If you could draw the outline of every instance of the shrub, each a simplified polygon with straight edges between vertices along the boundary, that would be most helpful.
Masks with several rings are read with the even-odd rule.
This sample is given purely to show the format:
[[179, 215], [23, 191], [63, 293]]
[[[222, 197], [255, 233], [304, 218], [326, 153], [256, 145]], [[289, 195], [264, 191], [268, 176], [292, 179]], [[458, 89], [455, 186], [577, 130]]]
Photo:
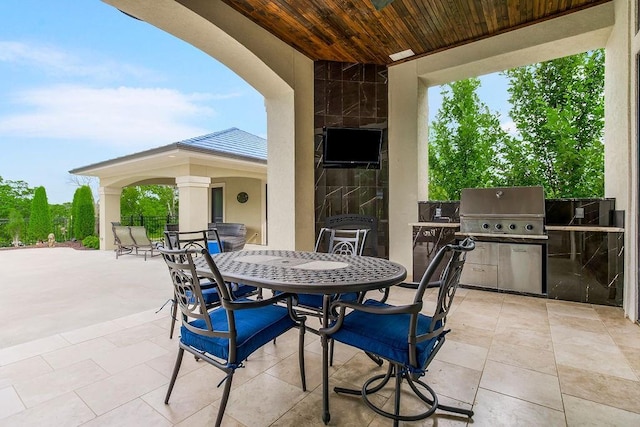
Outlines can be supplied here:
[[90, 187], [86, 185], [85, 186], [79, 187], [74, 194], [72, 210], [73, 220], [73, 233], [76, 239], [81, 240], [88, 236], [93, 236], [95, 229], [95, 213], [93, 197]]
[[98, 249], [99, 249], [100, 244], [99, 239], [98, 237], [93, 235], [89, 235], [82, 240], [82, 245], [87, 248]]
[[52, 232], [52, 223], [51, 223], [49, 207], [45, 189], [43, 186], [36, 188], [33, 200], [32, 199], [31, 210], [28, 226], [28, 235], [31, 240], [38, 241], [46, 241], [48, 234]]

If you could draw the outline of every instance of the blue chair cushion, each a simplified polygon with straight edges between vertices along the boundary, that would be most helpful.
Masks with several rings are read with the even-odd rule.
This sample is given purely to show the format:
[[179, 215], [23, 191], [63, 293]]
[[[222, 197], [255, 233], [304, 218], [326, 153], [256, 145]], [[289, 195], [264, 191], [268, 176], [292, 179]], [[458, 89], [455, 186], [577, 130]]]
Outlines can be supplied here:
[[[205, 288], [207, 287], [201, 289], [205, 304], [209, 305], [219, 303], [220, 299], [219, 294], [217, 288]], [[187, 291], [186, 293], [188, 300], [189, 298], [190, 303], [194, 303], [195, 299], [192, 295], [191, 291]]]
[[[202, 293], [206, 304], [208, 305], [220, 302], [220, 298], [218, 292], [217, 287], [210, 282], [204, 282], [206, 283], [201, 283]], [[235, 298], [245, 296], [253, 292], [257, 289], [256, 287], [243, 284], [231, 283], [230, 287], [233, 294]]]
[[[251, 353], [280, 335], [295, 326], [295, 322], [291, 319], [286, 308], [274, 305], [263, 307], [238, 310], [234, 311], [237, 334], [236, 343], [237, 347], [236, 360], [228, 363], [239, 363], [246, 359]], [[229, 342], [228, 338], [209, 337], [190, 331], [182, 325], [181, 330], [181, 340], [184, 344], [228, 361], [229, 353]], [[228, 331], [227, 311], [220, 307], [208, 312], [215, 331]], [[205, 320], [199, 319], [189, 322], [192, 326], [202, 329], [206, 329]], [[254, 302], [247, 299], [241, 299], [240, 301]]]
[[[410, 318], [410, 314], [396, 314], [384, 315], [368, 313], [356, 310], [346, 315], [341, 328], [335, 333], [331, 335], [333, 339], [368, 352], [375, 354], [385, 359], [399, 363], [410, 368], [408, 338]], [[417, 359], [418, 365], [412, 368], [422, 368], [436, 344], [436, 338], [417, 343]], [[428, 333], [432, 318], [419, 313], [417, 330], [418, 334]], [[380, 307], [392, 307], [389, 305], [373, 300], [367, 300], [364, 305]]]
[[[318, 309], [322, 309], [323, 303], [323, 296], [314, 294], [298, 294], [298, 304], [303, 306], [316, 308]], [[358, 297], [358, 293], [346, 293], [344, 294], [340, 294], [335, 297], [340, 300], [349, 302], [353, 302], [357, 301]]]
[[231, 289], [233, 294], [236, 298], [244, 296], [254, 292], [258, 289], [254, 286], [238, 283], [231, 283]]

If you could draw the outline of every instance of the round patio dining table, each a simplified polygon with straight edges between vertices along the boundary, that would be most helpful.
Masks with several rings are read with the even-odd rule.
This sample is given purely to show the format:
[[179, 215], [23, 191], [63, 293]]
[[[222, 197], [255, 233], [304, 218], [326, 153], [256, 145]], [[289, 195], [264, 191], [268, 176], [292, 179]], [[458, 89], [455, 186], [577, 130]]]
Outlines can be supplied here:
[[[277, 250], [254, 250], [246, 251], [228, 252], [212, 255], [214, 261], [225, 281], [242, 283], [279, 291], [286, 292], [324, 295], [324, 312], [323, 325], [328, 326], [328, 307], [331, 295], [342, 293], [360, 292], [388, 287], [402, 282], [406, 277], [406, 269], [402, 265], [380, 258], [299, 251]], [[325, 424], [329, 422], [330, 416], [328, 404], [328, 339], [322, 334], [323, 362], [323, 412], [322, 417]]]

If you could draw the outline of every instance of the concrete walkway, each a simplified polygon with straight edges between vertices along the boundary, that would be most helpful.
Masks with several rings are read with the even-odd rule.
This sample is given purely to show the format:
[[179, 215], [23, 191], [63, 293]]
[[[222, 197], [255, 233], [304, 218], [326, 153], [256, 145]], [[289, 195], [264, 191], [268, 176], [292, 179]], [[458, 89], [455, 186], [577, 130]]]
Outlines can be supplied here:
[[[0, 321], [3, 326], [0, 330], [0, 349], [91, 325], [158, 308], [172, 296], [170, 279], [166, 266], [161, 257], [147, 258], [146, 262], [142, 256], [125, 255], [116, 259], [113, 251], [79, 250], [68, 248], [35, 248], [14, 250], [0, 250]], [[168, 314], [169, 305], [163, 309]]]

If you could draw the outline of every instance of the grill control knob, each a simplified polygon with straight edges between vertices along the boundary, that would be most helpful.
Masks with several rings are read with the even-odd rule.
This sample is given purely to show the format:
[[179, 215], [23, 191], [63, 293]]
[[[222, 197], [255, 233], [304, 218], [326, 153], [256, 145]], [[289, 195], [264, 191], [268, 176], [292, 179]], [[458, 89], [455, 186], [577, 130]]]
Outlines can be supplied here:
[[525, 227], [526, 230], [528, 231], [532, 231], [534, 227], [532, 224], [527, 224]]
[[502, 224], [496, 224], [495, 227], [496, 230], [501, 230], [503, 228]]
[[486, 230], [487, 229], [489, 228], [489, 224], [487, 223], [483, 223], [482, 226], [482, 228]]
[[510, 224], [509, 227], [510, 230], [514, 230], [516, 229], [516, 225], [514, 224]]

